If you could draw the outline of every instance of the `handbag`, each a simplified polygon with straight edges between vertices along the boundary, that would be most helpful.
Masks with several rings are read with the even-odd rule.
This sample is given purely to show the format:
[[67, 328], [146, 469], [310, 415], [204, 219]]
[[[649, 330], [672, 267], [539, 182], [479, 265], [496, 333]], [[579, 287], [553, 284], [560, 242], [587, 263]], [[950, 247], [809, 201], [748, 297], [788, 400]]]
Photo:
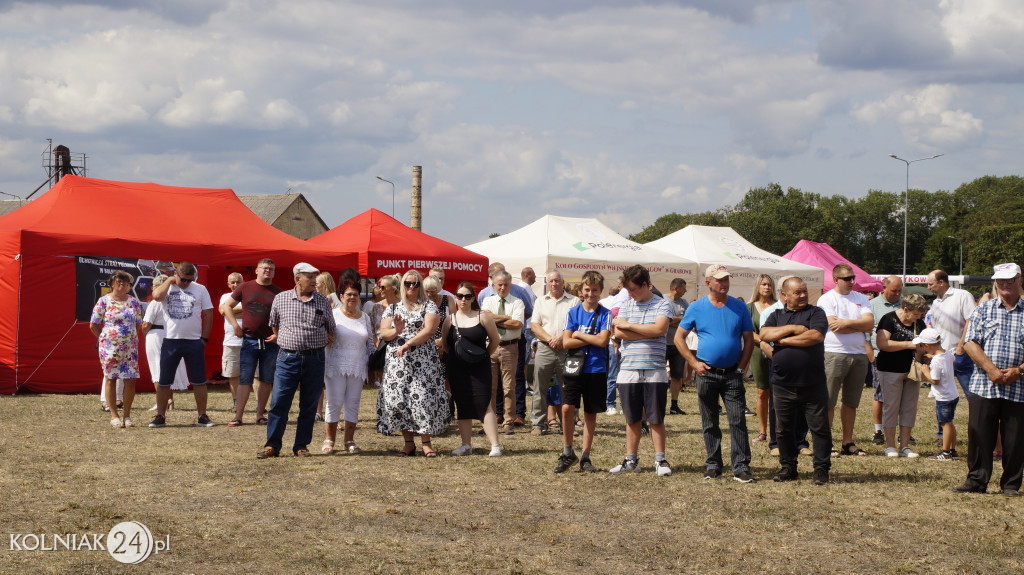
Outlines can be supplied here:
[[[381, 337], [375, 350], [370, 355], [367, 366], [369, 371], [382, 371], [385, 367], [387, 352], [387, 347], [390, 342], [386, 341]], [[396, 304], [392, 304], [393, 314]]]
[[467, 339], [462, 338], [457, 323], [456, 313], [451, 315], [455, 333], [455, 352], [459, 359], [465, 363], [476, 364], [489, 358], [487, 349], [480, 346], [474, 342]]
[[[563, 363], [563, 367], [562, 372], [563, 382], [577, 380], [582, 374], [591, 346], [587, 344], [585, 353], [580, 354], [578, 350], [574, 350], [574, 353], [567, 354]], [[590, 331], [594, 330], [601, 307], [599, 304], [593, 315], [590, 327]]]
[[[915, 356], [909, 371], [907, 377], [912, 380], [919, 383], [931, 383], [931, 380], [925, 375], [924, 364], [918, 360], [916, 351]], [[914, 337], [917, 338], [917, 326], [915, 321]]]

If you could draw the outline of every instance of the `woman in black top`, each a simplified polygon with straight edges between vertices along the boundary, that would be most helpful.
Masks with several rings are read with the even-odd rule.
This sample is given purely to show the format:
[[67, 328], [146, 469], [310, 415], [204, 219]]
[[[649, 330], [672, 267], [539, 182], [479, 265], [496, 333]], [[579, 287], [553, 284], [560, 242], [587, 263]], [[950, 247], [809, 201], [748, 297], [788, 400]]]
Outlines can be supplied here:
[[[920, 294], [911, 294], [903, 297], [901, 309], [886, 314], [880, 319], [876, 333], [879, 352], [876, 358], [879, 382], [882, 392], [882, 424], [886, 442], [885, 455], [892, 457], [904, 457], [913, 458], [919, 456], [909, 448], [910, 433], [915, 423], [920, 388], [920, 384], [908, 376], [915, 357], [916, 347], [911, 340], [926, 327], [923, 318], [929, 307]], [[899, 449], [896, 448], [895, 435], [897, 424], [899, 428]]]

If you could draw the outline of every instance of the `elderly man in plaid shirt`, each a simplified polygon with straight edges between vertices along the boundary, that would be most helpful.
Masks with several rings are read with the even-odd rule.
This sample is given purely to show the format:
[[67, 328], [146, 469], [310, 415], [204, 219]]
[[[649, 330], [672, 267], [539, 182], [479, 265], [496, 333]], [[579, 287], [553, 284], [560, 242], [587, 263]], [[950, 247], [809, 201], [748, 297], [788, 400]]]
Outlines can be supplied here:
[[977, 306], [971, 316], [964, 347], [976, 366], [969, 382], [968, 475], [964, 483], [953, 490], [957, 492], [986, 492], [993, 468], [993, 452], [998, 432], [1003, 432], [1003, 473], [1000, 480], [1000, 488], [1006, 497], [1018, 497], [1024, 471], [1024, 379], [1024, 301], [1021, 297], [1021, 268], [1013, 262], [995, 266], [993, 276], [999, 296]]
[[324, 376], [325, 364], [324, 347], [333, 341], [336, 325], [328, 298], [315, 290], [315, 279], [320, 270], [307, 263], [298, 263], [293, 269], [296, 287], [277, 294], [273, 301], [269, 318], [269, 324], [277, 337], [279, 349], [268, 421], [266, 445], [256, 456], [260, 459], [276, 457], [280, 452], [289, 412], [296, 390], [300, 392], [300, 404], [293, 450], [296, 457], [310, 457], [308, 445], [311, 440], [317, 403], [324, 388]]

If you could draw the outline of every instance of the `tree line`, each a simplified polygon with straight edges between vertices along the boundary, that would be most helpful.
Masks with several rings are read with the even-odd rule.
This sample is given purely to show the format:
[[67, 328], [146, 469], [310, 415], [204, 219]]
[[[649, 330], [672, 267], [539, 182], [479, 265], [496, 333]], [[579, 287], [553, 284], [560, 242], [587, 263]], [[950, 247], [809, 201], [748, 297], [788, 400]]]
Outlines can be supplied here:
[[[898, 273], [902, 270], [904, 226], [904, 192], [869, 191], [864, 197], [827, 196], [790, 187], [784, 191], [780, 184], [772, 183], [765, 187], [751, 188], [739, 203], [716, 210], [682, 215], [675, 213], [666, 214], [629, 238], [640, 243], [650, 242], [690, 225], [730, 226], [759, 248], [783, 256], [801, 239], [828, 243], [852, 262], [871, 273]], [[961, 241], [963, 246], [963, 269], [965, 275], [990, 275], [994, 264], [1008, 262], [1024, 263], [1024, 179], [1017, 176], [985, 176], [961, 185], [954, 192], [909, 190], [909, 219], [907, 223], [907, 274], [922, 274], [940, 268], [951, 274], [959, 273]]]

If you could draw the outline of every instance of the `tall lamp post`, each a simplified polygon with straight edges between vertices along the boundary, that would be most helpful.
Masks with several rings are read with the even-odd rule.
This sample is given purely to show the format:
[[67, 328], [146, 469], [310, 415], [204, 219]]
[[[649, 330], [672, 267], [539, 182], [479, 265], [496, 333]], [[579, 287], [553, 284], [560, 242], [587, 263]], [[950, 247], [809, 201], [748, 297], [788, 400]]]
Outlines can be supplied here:
[[391, 184], [393, 193], [393, 202], [392, 217], [395, 218], [395, 185], [394, 183], [379, 176], [376, 176], [377, 179], [387, 183]]
[[937, 154], [930, 157], [917, 159], [908, 161], [893, 154], [889, 154], [889, 157], [900, 161], [906, 164], [905, 215], [904, 219], [905, 223], [903, 247], [903, 264], [902, 277], [905, 282], [906, 278], [907, 244], [907, 235], [909, 215], [909, 165], [916, 162], [938, 158], [944, 154]]
[[962, 277], [963, 273], [963, 247], [962, 242], [959, 238], [952, 236], [946, 236], [950, 239], [953, 239], [957, 241], [959, 245], [960, 253], [960, 267], [959, 265], [960, 271], [959, 273]]

